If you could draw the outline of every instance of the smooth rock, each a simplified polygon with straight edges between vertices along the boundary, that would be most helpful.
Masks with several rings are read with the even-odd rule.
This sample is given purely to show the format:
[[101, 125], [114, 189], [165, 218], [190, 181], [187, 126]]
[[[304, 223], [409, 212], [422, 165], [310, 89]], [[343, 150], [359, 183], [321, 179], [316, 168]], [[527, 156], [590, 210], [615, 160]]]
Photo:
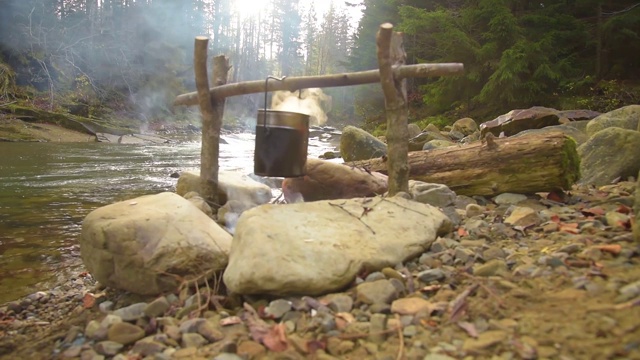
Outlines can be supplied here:
[[640, 170], [640, 132], [636, 130], [632, 130], [615, 127], [609, 127], [599, 131], [577, 149], [581, 159], [580, 166], [581, 178], [578, 183], [582, 184], [605, 185], [612, 183], [616, 178], [626, 179], [632, 176], [636, 176]]
[[196, 192], [194, 191], [190, 191], [192, 192], [185, 193], [183, 197], [188, 200], [195, 206], [203, 212], [203, 213], [209, 217], [212, 217], [213, 213], [213, 212], [209, 204]]
[[342, 131], [342, 135], [340, 139], [340, 152], [342, 157], [345, 162], [371, 159], [377, 157], [381, 157], [387, 154], [387, 148], [386, 144], [367, 132], [359, 128], [352, 126], [346, 126]]
[[342, 294], [331, 294], [327, 296], [328, 304], [327, 306], [332, 310], [337, 313], [344, 312], [349, 312], [353, 309], [353, 305], [354, 301], [353, 301], [352, 297], [346, 294]]
[[409, 180], [409, 192], [415, 201], [426, 204], [432, 205], [438, 207], [444, 207], [453, 205], [456, 199], [456, 194], [444, 184], [427, 183], [413, 180]]
[[227, 263], [231, 244], [231, 235], [187, 200], [176, 194], [166, 192], [155, 195], [149, 195], [101, 207], [91, 212], [83, 221], [80, 242], [81, 257], [86, 267], [96, 280], [109, 287], [125, 290], [138, 294], [148, 295], [175, 290], [178, 285], [176, 277], [165, 273], [175, 273], [181, 276], [198, 275], [208, 271], [224, 269]]
[[495, 197], [493, 200], [496, 204], [501, 205], [514, 205], [520, 202], [527, 200], [527, 196], [526, 195], [510, 193], [504, 193]]
[[[230, 200], [235, 200], [247, 204], [258, 205], [267, 203], [271, 200], [272, 196], [271, 190], [268, 186], [253, 179], [249, 176], [236, 171], [220, 171], [218, 174], [218, 201], [223, 204]], [[191, 171], [185, 171], [180, 176], [176, 185], [176, 193], [182, 196], [192, 191], [202, 194], [201, 188], [199, 172]]]
[[[451, 224], [446, 216], [434, 207], [397, 197], [354, 200], [322, 201], [284, 205], [263, 205], [243, 213], [238, 223], [233, 241], [229, 263], [223, 278], [229, 290], [241, 294], [260, 294], [287, 295], [295, 294], [316, 295], [339, 290], [353, 281], [362, 269], [375, 271], [401, 263], [426, 251], [437, 236], [451, 231]], [[274, 226], [274, 224], [286, 224], [286, 226]], [[364, 209], [370, 209], [363, 215]]]
[[483, 215], [484, 211], [485, 211], [485, 207], [475, 204], [471, 203], [473, 204], [467, 204], [465, 208], [465, 215], [467, 218], [471, 218], [471, 217]]
[[423, 145], [422, 150], [429, 150], [433, 149], [449, 147], [450, 146], [455, 145], [455, 143], [451, 141], [445, 140], [435, 139], [427, 142]]
[[537, 211], [528, 207], [515, 207], [509, 216], [505, 220], [504, 218], [504, 223], [514, 226], [522, 226], [524, 227], [541, 224], [541, 219]]
[[498, 330], [492, 330], [481, 333], [477, 338], [469, 338], [465, 340], [462, 349], [463, 351], [474, 354], [478, 353], [494, 345], [506, 340], [508, 338], [508, 334], [506, 331]]
[[587, 135], [592, 136], [602, 130], [613, 127], [631, 130], [637, 130], [640, 125], [640, 105], [628, 105], [600, 115], [594, 118], [587, 124], [586, 129]]
[[374, 304], [378, 303], [383, 304], [390, 304], [398, 295], [396, 289], [389, 280], [384, 279], [360, 284], [356, 287], [356, 299], [357, 303]]
[[145, 315], [151, 318], [162, 316], [171, 306], [169, 302], [165, 296], [161, 296], [150, 303], [145, 307], [143, 311]]
[[265, 315], [272, 317], [274, 319], [280, 319], [284, 314], [292, 309], [292, 304], [290, 301], [282, 299], [278, 299], [269, 303], [269, 304], [265, 309]]
[[371, 173], [359, 168], [322, 160], [308, 158], [305, 167], [305, 177], [287, 178], [282, 182], [282, 189], [285, 200], [290, 204], [300, 202], [300, 198], [308, 202], [312, 201], [336, 199], [346, 199], [381, 195], [388, 191], [387, 176], [376, 172]]
[[136, 342], [131, 351], [133, 353], [139, 354], [145, 357], [155, 355], [160, 353], [166, 349], [168, 345], [155, 341], [151, 341], [144, 339], [143, 340]]
[[505, 261], [499, 259], [495, 259], [487, 262], [474, 267], [473, 274], [477, 276], [487, 277], [492, 276], [498, 274], [503, 271], [506, 271], [507, 267]]
[[118, 309], [113, 312], [113, 315], [119, 316], [123, 321], [133, 321], [141, 318], [145, 315], [144, 310], [149, 306], [145, 303], [136, 303], [123, 308]]
[[181, 346], [185, 348], [193, 347], [197, 348], [202, 346], [208, 343], [208, 342], [204, 337], [197, 333], [184, 333], [182, 336], [181, 342]]
[[446, 276], [445, 272], [441, 269], [439, 268], [435, 268], [437, 269], [431, 269], [423, 271], [419, 273], [418, 272], [417, 278], [422, 282], [428, 284], [434, 281], [438, 281], [444, 279]]
[[402, 315], [413, 315], [424, 312], [429, 313], [434, 309], [434, 304], [426, 299], [419, 297], [409, 297], [405, 298], [398, 299], [392, 302], [391, 307], [391, 312], [396, 313]]
[[443, 135], [438, 131], [424, 131], [415, 137], [410, 139], [408, 144], [409, 148], [409, 151], [418, 151], [422, 150], [425, 144], [433, 140], [451, 141], [450, 139]]
[[127, 345], [135, 342], [141, 339], [146, 335], [144, 329], [132, 324], [124, 322], [113, 324], [108, 330], [107, 335], [109, 341], [115, 342], [123, 345]]
[[465, 136], [470, 135], [477, 131], [479, 131], [479, 127], [477, 123], [474, 119], [466, 117], [468, 118], [462, 118], [455, 121], [452, 126], [452, 131], [457, 131], [461, 133]]

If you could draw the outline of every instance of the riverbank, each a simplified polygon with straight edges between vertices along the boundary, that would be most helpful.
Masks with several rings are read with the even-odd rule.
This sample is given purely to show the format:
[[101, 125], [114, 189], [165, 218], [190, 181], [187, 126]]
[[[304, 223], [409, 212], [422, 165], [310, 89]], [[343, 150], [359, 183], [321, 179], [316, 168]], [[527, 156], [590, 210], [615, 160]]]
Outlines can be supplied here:
[[29, 141], [52, 142], [62, 142], [66, 143], [73, 142], [91, 142], [95, 141], [95, 136], [89, 134], [71, 130], [55, 124], [40, 123], [28, 122], [8, 116], [5, 114], [0, 114], [0, 141]]
[[[178, 292], [145, 298], [101, 287], [86, 273], [78, 273], [61, 286], [33, 294], [0, 307], [1, 359], [140, 359], [150, 355], [157, 359], [338, 359], [596, 359], [640, 358], [640, 282], [640, 250], [629, 229], [635, 184], [629, 181], [601, 187], [576, 187], [564, 194], [543, 194], [490, 199], [475, 197], [471, 205], [459, 202], [460, 223], [452, 234], [437, 240], [429, 250], [416, 259], [379, 272], [364, 274], [340, 293], [316, 297], [291, 297], [278, 299], [255, 296], [245, 297], [225, 294], [223, 285], [215, 281], [198, 289], [186, 286]], [[505, 219], [514, 215], [514, 206], [533, 210], [524, 213], [539, 219], [536, 226], [505, 225]], [[509, 223], [519, 224], [518, 219], [510, 218]]]

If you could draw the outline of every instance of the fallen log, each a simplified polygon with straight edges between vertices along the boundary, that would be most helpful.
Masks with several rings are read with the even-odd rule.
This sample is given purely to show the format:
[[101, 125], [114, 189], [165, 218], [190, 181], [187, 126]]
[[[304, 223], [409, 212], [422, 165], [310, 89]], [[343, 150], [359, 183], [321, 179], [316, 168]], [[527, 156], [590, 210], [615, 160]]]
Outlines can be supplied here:
[[[562, 133], [554, 131], [542, 134], [531, 134], [518, 137], [496, 138], [491, 135], [484, 139], [470, 144], [453, 146], [423, 151], [417, 151], [408, 153], [409, 179], [444, 184], [460, 195], [473, 195], [492, 196], [507, 192], [520, 193], [524, 194], [569, 189], [579, 179], [579, 157], [576, 150], [576, 142]], [[387, 159], [383, 157], [364, 161], [347, 162], [346, 165], [364, 168], [369, 171], [374, 171], [387, 174]]]

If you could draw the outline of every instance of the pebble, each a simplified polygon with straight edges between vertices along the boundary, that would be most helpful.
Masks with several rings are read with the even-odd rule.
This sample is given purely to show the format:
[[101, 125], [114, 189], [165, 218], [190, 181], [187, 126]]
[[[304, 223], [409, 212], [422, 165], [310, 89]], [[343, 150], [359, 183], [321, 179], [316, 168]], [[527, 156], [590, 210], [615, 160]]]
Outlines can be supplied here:
[[101, 341], [96, 344], [94, 348], [97, 353], [102, 355], [109, 356], [114, 356], [119, 353], [119, 351], [125, 346], [119, 342], [111, 341]]
[[471, 218], [476, 216], [480, 216], [484, 214], [485, 209], [484, 207], [477, 204], [468, 204], [465, 208], [465, 215], [467, 218]]
[[107, 335], [108, 340], [111, 341], [126, 345], [133, 343], [141, 339], [145, 336], [145, 330], [135, 325], [125, 322], [114, 323], [108, 330]]
[[506, 270], [507, 268], [506, 264], [504, 260], [497, 259], [493, 259], [483, 264], [477, 265], [479, 266], [474, 267], [473, 274], [477, 276], [487, 277], [491, 276], [496, 275], [500, 272]]
[[423, 298], [419, 297], [408, 297], [395, 300], [391, 305], [391, 312], [396, 313], [402, 315], [414, 315], [421, 312], [425, 312], [430, 313], [434, 307], [433, 303]]
[[113, 315], [119, 316], [123, 321], [133, 321], [141, 318], [145, 315], [144, 311], [148, 305], [145, 303], [138, 303], [113, 311]]
[[292, 302], [282, 299], [278, 299], [269, 303], [269, 304], [265, 309], [265, 314], [275, 319], [281, 319], [284, 314], [292, 309]]
[[329, 300], [328, 307], [333, 311], [339, 313], [346, 312], [350, 312], [353, 308], [353, 304], [354, 302], [352, 297], [348, 295], [344, 294], [336, 294], [329, 296]]
[[417, 278], [422, 282], [428, 284], [432, 282], [441, 280], [445, 278], [446, 276], [445, 272], [441, 269], [439, 268], [435, 268], [437, 269], [431, 269], [423, 271], [419, 273], [418, 272]]
[[360, 303], [371, 304], [380, 303], [387, 304], [394, 300], [398, 295], [396, 289], [389, 280], [384, 279], [370, 282], [365, 282], [356, 286], [356, 300]]
[[494, 202], [499, 205], [514, 205], [523, 201], [527, 200], [527, 196], [526, 195], [510, 193], [504, 193], [499, 195], [494, 198], [493, 199]]
[[143, 313], [148, 317], [152, 318], [153, 317], [158, 317], [164, 315], [169, 309], [171, 305], [165, 296], [162, 296], [150, 302], [143, 310]]
[[182, 336], [181, 342], [181, 346], [185, 348], [187, 348], [192, 347], [197, 348], [204, 345], [208, 343], [206, 339], [201, 335], [196, 333], [184, 333]]

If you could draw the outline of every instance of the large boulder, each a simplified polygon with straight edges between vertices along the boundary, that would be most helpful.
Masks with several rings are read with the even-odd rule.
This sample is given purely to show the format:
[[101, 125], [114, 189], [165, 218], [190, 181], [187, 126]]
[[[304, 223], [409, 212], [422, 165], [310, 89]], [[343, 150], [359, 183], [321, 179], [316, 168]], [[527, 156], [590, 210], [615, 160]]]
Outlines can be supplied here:
[[589, 121], [583, 120], [565, 124], [552, 126], [548, 126], [541, 129], [536, 129], [526, 130], [519, 133], [513, 136], [514, 137], [524, 136], [530, 134], [539, 134], [550, 133], [559, 131], [570, 137], [575, 140], [578, 146], [582, 144], [588, 140], [588, 136], [584, 131], [580, 130], [580, 123], [585, 124]]
[[578, 153], [581, 158], [580, 171], [581, 169], [581, 178], [580, 183], [587, 184], [602, 185], [609, 184], [614, 180], [618, 178], [626, 179], [628, 177], [636, 175], [640, 169], [640, 133], [636, 130], [630, 130], [617, 127], [610, 127], [596, 133], [585, 143], [578, 147]]
[[417, 256], [427, 250], [435, 239], [451, 230], [451, 223], [445, 215], [434, 207], [398, 197], [386, 198], [371, 198], [278, 205], [263, 205], [244, 212], [237, 225], [233, 241], [229, 263], [223, 278], [228, 289], [235, 293], [246, 294], [270, 294], [278, 296], [295, 295], [316, 295], [338, 291], [353, 282], [357, 275], [363, 271], [377, 271]]
[[634, 216], [633, 233], [636, 243], [640, 244], [640, 170], [637, 177], [637, 183], [635, 191]]
[[452, 131], [456, 131], [461, 133], [465, 136], [470, 135], [479, 130], [479, 127], [475, 120], [471, 118], [463, 118], [454, 122], [452, 126]]
[[282, 184], [282, 189], [285, 200], [289, 203], [298, 202], [299, 200], [312, 201], [372, 196], [384, 194], [388, 189], [388, 183], [387, 176], [379, 173], [368, 172], [360, 168], [348, 166], [318, 159], [308, 158], [305, 167], [305, 176], [285, 179]]
[[596, 133], [606, 128], [615, 127], [632, 130], [637, 130], [640, 126], [640, 105], [629, 105], [600, 115], [589, 122], [586, 130], [588, 135], [592, 136]]
[[[250, 177], [239, 172], [231, 171], [220, 171], [218, 177], [218, 198], [221, 204], [223, 204], [230, 200], [234, 200], [243, 203], [253, 205], [260, 205], [269, 202], [272, 197], [271, 189], [266, 185], [254, 180]], [[176, 189], [177, 194], [183, 196], [187, 193], [193, 191], [201, 194], [200, 176], [198, 172], [186, 171], [181, 174], [177, 182]]]
[[496, 137], [503, 133], [507, 136], [511, 136], [525, 130], [536, 129], [540, 129], [549, 126], [560, 125], [574, 121], [585, 120], [589, 120], [599, 115], [600, 113], [588, 110], [573, 110], [559, 111], [555, 109], [537, 106], [526, 109], [519, 109], [513, 110], [494, 119], [481, 124], [480, 127], [482, 138], [488, 132], [493, 133]]
[[386, 144], [367, 132], [359, 128], [352, 126], [347, 126], [343, 129], [340, 141], [340, 152], [342, 157], [345, 162], [370, 159], [383, 156], [387, 154], [387, 148]]
[[199, 209], [190, 202], [177, 194], [167, 192], [154, 195], [149, 195], [108, 205], [92, 211], [83, 221], [80, 242], [81, 257], [87, 269], [97, 281], [107, 286], [132, 292], [137, 294], [150, 295], [176, 290], [181, 278], [193, 277], [224, 269], [228, 261], [232, 237]]

